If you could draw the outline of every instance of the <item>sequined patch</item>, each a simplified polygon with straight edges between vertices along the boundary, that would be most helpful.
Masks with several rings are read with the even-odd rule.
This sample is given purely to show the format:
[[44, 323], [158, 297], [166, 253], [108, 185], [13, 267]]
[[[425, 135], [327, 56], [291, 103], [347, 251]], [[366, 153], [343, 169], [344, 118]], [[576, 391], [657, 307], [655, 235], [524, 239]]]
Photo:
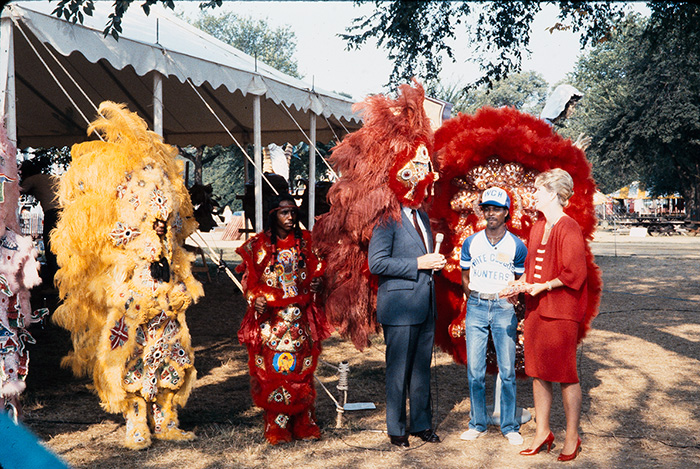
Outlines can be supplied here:
[[0, 238], [0, 247], [10, 250], [14, 251], [18, 251], [18, 244], [14, 241], [10, 240], [7, 234]]
[[177, 342], [171, 345], [170, 355], [172, 360], [179, 365], [182, 366], [189, 364], [191, 364], [191, 361], [187, 354], [185, 350], [179, 342]]
[[130, 369], [127, 372], [124, 379], [125, 384], [132, 384], [140, 381], [143, 375], [143, 360], [139, 358], [134, 366]]
[[113, 350], [124, 345], [124, 344], [128, 339], [128, 327], [124, 321], [124, 316], [117, 321], [115, 321], [115, 326], [110, 329], [110, 339], [111, 349]]
[[151, 209], [157, 213], [160, 217], [163, 220], [167, 219], [170, 209], [167, 197], [165, 195], [162, 190], [158, 189], [154, 189], [151, 194], [150, 205]]
[[276, 353], [273, 358], [272, 363], [274, 370], [279, 373], [287, 374], [291, 371], [293, 371], [296, 365], [296, 359], [294, 355], [288, 352], [283, 352], [281, 353]]
[[160, 379], [165, 382], [169, 382], [172, 386], [176, 386], [180, 381], [181, 377], [177, 371], [172, 365], [168, 365], [168, 366], [164, 368], [160, 376]]
[[303, 360], [302, 371], [303, 372], [310, 368], [313, 364], [313, 357], [311, 356], [307, 357], [306, 356]]
[[140, 235], [140, 231], [138, 229], [132, 228], [120, 222], [117, 222], [114, 229], [109, 233], [110, 238], [115, 246], [120, 246], [125, 245], [135, 238]]
[[4, 294], [9, 297], [13, 295], [13, 293], [9, 285], [9, 283], [7, 279], [1, 273], [0, 275], [0, 292]]
[[263, 357], [260, 355], [255, 355], [255, 365], [259, 368], [263, 370], [265, 370], [266, 369]]
[[289, 420], [289, 416], [285, 414], [278, 414], [276, 418], [275, 417], [275, 422], [278, 426], [285, 429]]
[[154, 402], [152, 405], [152, 412], [154, 424], [154, 429], [155, 433], [160, 433], [162, 430], [162, 424], [165, 419], [165, 414], [161, 406]]
[[283, 404], [289, 405], [291, 401], [291, 395], [284, 387], [280, 387], [269, 394], [268, 398], [268, 402], [285, 403]]

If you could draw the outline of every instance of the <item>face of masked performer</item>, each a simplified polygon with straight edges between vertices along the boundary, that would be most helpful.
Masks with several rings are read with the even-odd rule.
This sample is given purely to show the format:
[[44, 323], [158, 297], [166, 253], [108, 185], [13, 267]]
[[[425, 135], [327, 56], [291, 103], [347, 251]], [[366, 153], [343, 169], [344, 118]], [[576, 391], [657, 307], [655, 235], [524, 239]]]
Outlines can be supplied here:
[[428, 194], [428, 190], [432, 183], [437, 179], [435, 174], [432, 170], [432, 166], [428, 150], [424, 144], [419, 144], [416, 150], [414, 158], [407, 163], [400, 169], [396, 175], [396, 179], [400, 184], [400, 189], [397, 194], [404, 205], [411, 207], [417, 207], [421, 204]]
[[166, 222], [160, 219], [156, 219], [153, 226], [156, 233], [159, 237], [163, 238], [167, 232], [167, 227]]
[[282, 200], [276, 212], [276, 225], [277, 235], [279, 239], [284, 239], [293, 230], [296, 223], [298, 209], [295, 203], [290, 200]]

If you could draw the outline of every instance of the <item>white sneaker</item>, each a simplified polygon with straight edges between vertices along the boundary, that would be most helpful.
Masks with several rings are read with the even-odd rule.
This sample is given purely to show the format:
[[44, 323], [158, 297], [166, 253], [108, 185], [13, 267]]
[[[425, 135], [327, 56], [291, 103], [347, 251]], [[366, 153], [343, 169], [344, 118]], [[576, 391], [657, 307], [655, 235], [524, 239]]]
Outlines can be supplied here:
[[523, 438], [520, 434], [519, 432], [510, 432], [505, 435], [511, 445], [519, 445], [523, 444]]
[[486, 431], [479, 431], [473, 428], [471, 428], [461, 434], [460, 439], [470, 441], [475, 440], [480, 437], [486, 433]]

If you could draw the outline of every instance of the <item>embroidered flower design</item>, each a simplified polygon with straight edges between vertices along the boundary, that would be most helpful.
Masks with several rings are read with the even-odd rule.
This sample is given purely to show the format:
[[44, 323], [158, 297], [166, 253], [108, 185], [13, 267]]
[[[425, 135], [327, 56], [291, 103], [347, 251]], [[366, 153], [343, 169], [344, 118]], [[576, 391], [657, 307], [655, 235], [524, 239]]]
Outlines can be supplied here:
[[120, 222], [117, 222], [114, 229], [109, 233], [110, 238], [115, 246], [120, 246], [125, 245], [135, 238], [141, 234], [139, 230], [128, 226]]
[[154, 189], [151, 194], [150, 205], [151, 209], [157, 213], [163, 220], [167, 219], [170, 209], [167, 197], [165, 195], [162, 190], [158, 189]]

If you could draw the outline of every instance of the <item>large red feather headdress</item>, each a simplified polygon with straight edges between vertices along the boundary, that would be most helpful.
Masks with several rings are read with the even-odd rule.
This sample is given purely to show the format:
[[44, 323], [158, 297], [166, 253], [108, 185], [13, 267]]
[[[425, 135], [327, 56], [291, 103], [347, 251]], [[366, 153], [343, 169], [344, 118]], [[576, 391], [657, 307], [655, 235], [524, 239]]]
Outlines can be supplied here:
[[[445, 236], [441, 251], [446, 255], [448, 263], [441, 275], [436, 276], [436, 297], [438, 304], [438, 321], [436, 331], [436, 342], [459, 362], [467, 363], [463, 337], [453, 337], [451, 323], [457, 324], [463, 319], [464, 307], [459, 259], [462, 242], [470, 235], [486, 226], [478, 206], [479, 198], [484, 189], [494, 185], [501, 187], [509, 193], [512, 203], [508, 225], [509, 230], [526, 241], [531, 227], [538, 215], [534, 207], [534, 178], [541, 172], [554, 168], [561, 168], [569, 172], [574, 181], [574, 194], [564, 212], [579, 223], [587, 241], [592, 239], [596, 223], [593, 201], [595, 185], [591, 175], [591, 167], [583, 152], [569, 140], [561, 137], [544, 121], [512, 108], [486, 108], [480, 110], [473, 115], [460, 115], [445, 122], [435, 135], [435, 149], [440, 178], [435, 185], [435, 195], [429, 209], [433, 232], [443, 232]], [[602, 285], [600, 273], [587, 242], [586, 251], [588, 270], [588, 307], [579, 335], [579, 341], [583, 338], [598, 310]]]
[[374, 95], [355, 105], [355, 109], [363, 112], [364, 124], [361, 129], [347, 136], [334, 148], [330, 162], [341, 176], [329, 191], [330, 211], [319, 218], [314, 227], [313, 234], [314, 245], [327, 263], [322, 301], [329, 319], [343, 337], [349, 337], [360, 351], [367, 346], [369, 335], [378, 331], [376, 320], [376, 279], [370, 275], [367, 263], [367, 250], [374, 226], [391, 218], [399, 220], [401, 203], [412, 205], [415, 200], [423, 200], [422, 194], [432, 182], [432, 175], [416, 183], [411, 192], [406, 193], [406, 188], [397, 178], [397, 172], [409, 164], [419, 150], [432, 155], [432, 131], [423, 107], [424, 89], [416, 81], [415, 86], [400, 85], [397, 99], [391, 99], [384, 95]]

